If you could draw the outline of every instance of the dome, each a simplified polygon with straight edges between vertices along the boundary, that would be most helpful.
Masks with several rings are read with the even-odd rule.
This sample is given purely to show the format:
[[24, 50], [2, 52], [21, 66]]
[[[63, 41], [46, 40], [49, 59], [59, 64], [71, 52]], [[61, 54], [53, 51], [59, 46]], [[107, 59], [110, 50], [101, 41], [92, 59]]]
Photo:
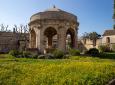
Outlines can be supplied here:
[[55, 7], [45, 10], [48, 11], [61, 11], [61, 9], [59, 9], [54, 6]]
[[35, 14], [31, 16], [30, 21], [31, 22], [38, 20], [44, 20], [48, 19], [53, 20], [51, 19], [56, 20], [62, 20], [75, 21], [76, 22], [77, 21], [77, 17], [74, 15], [70, 13], [69, 13], [55, 7], [55, 6], [52, 8], [48, 9], [43, 12], [40, 12]]

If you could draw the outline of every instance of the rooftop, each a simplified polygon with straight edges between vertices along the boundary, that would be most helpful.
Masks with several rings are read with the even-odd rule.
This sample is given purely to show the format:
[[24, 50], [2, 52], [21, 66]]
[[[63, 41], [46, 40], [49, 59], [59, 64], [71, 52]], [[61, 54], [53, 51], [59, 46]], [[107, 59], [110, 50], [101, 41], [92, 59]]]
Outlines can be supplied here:
[[64, 20], [77, 22], [77, 16], [74, 15], [68, 12], [62, 10], [54, 6], [53, 7], [46, 10], [42, 12], [39, 12], [31, 16], [30, 21], [31, 22], [38, 20]]
[[105, 30], [104, 34], [102, 35], [105, 36], [115, 35], [115, 30]]
[[58, 9], [54, 4], [53, 8], [50, 8], [45, 11], [63, 11], [60, 9]]

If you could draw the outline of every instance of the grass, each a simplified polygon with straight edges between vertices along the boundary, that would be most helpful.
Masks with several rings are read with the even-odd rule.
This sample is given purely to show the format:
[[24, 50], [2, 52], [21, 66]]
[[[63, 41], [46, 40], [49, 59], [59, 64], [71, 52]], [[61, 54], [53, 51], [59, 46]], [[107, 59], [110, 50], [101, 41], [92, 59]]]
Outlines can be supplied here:
[[115, 60], [109, 59], [103, 59], [87, 57], [72, 56], [70, 59], [64, 59], [50, 60], [46, 59], [44, 60], [30, 59], [22, 58], [24, 59], [3, 58], [0, 59], [0, 85], [106, 85], [111, 79], [115, 78]]

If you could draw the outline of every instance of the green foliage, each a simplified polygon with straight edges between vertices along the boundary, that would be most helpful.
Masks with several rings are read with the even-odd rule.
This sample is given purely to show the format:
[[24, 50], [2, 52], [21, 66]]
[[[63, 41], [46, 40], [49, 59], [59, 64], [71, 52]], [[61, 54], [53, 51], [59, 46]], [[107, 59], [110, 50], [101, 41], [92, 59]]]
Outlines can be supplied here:
[[67, 54], [63, 56], [63, 59], [68, 59], [72, 56]]
[[31, 53], [27, 51], [23, 51], [23, 57], [26, 58], [32, 58], [32, 54]]
[[62, 59], [64, 55], [64, 52], [60, 50], [57, 49], [52, 53], [55, 58], [58, 59]]
[[84, 41], [84, 39], [89, 39], [93, 41], [93, 46], [97, 46], [96, 45], [97, 38], [98, 39], [102, 36], [96, 32], [92, 32], [90, 33], [84, 33], [83, 37], [82, 35]]
[[55, 59], [55, 56], [53, 54], [49, 53], [45, 55], [45, 58], [48, 59]]
[[92, 56], [94, 56], [94, 57], [99, 55], [99, 53], [98, 49], [94, 48], [92, 48], [88, 50], [87, 54], [88, 54]]
[[80, 51], [75, 49], [70, 49], [69, 52], [70, 55], [75, 56], [80, 55]]
[[99, 54], [99, 57], [102, 58], [111, 59], [115, 59], [115, 53], [114, 53], [103, 52]]
[[[78, 57], [77, 60], [66, 59], [59, 60], [61, 59], [55, 60], [48, 60], [24, 59], [19, 58], [14, 60], [1, 60], [0, 58], [0, 85], [106, 85], [109, 81], [115, 77], [115, 62], [112, 60], [106, 60], [108, 59], [103, 60], [99, 59], [101, 61], [96, 61], [96, 58], [88, 57], [89, 58], [83, 57]], [[80, 61], [82, 62], [77, 62]]]
[[105, 52], [107, 48], [107, 46], [105, 45], [100, 45], [99, 48], [100, 53], [101, 52]]
[[[115, 31], [115, 25], [114, 23], [113, 28]], [[115, 18], [115, 13], [114, 15], [114, 20]]]
[[15, 57], [9, 54], [0, 54], [0, 59], [4, 58], [4, 59], [8, 58], [9, 59], [14, 59]]
[[11, 55], [15, 57], [16, 58], [32, 58], [37, 59], [38, 55], [39, 54], [28, 52], [30, 51], [22, 51], [12, 50], [8, 53]]
[[112, 51], [114, 51], [115, 53], [115, 44], [113, 44], [112, 47]]
[[19, 51], [15, 50], [11, 50], [9, 53], [10, 55], [15, 56], [19, 55], [21, 53]]
[[85, 45], [86, 43], [86, 39], [89, 39], [89, 33], [85, 32], [85, 34], [84, 32], [82, 38], [84, 42]]
[[38, 54], [33, 54], [32, 57], [33, 59], [37, 59], [38, 58]]
[[44, 55], [40, 55], [39, 54], [38, 59], [45, 59], [47, 57]]
[[96, 32], [92, 32], [90, 33], [89, 34], [89, 39], [94, 40], [98, 39], [102, 36]]
[[53, 54], [49, 53], [44, 55], [40, 55], [39, 54], [38, 59], [55, 59], [56, 58]]

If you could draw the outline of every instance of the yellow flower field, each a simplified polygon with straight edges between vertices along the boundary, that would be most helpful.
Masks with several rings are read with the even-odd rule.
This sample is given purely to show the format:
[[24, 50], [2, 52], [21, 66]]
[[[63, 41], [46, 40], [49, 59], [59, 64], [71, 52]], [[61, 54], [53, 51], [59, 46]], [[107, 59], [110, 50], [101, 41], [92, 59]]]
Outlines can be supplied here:
[[106, 85], [111, 79], [115, 78], [115, 64], [114, 60], [102, 59], [86, 57], [85, 58], [75, 57], [70, 59], [50, 60], [44, 59], [46, 60], [24, 59], [0, 59], [0, 85]]

